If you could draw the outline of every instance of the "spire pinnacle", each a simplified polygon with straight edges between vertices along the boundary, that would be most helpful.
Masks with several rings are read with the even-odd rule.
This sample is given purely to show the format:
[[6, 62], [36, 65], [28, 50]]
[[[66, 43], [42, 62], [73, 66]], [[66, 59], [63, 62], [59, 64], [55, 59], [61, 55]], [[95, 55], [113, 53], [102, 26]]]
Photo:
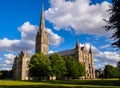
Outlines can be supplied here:
[[77, 37], [76, 42], [76, 44], [79, 44], [79, 41]]
[[45, 26], [44, 15], [44, 5], [42, 3], [42, 7], [41, 16], [40, 21], [41, 19], [40, 23], [40, 27], [39, 27], [41, 32], [43, 29], [44, 31]]
[[90, 43], [89, 53], [92, 53], [92, 48]]
[[86, 44], [84, 44], [84, 51], [86, 52], [87, 51]]
[[80, 47], [78, 37], [76, 40], [76, 47]]

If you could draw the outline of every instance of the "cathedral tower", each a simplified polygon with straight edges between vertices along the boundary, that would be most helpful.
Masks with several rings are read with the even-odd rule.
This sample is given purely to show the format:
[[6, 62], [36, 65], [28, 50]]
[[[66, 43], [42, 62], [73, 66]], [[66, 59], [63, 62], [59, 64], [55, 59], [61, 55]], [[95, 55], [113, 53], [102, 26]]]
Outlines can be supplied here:
[[39, 52], [40, 52], [46, 55], [47, 53], [48, 55], [48, 35], [45, 28], [44, 14], [44, 6], [42, 6], [42, 9], [40, 22], [39, 29], [36, 36], [36, 42], [35, 49], [36, 53]]

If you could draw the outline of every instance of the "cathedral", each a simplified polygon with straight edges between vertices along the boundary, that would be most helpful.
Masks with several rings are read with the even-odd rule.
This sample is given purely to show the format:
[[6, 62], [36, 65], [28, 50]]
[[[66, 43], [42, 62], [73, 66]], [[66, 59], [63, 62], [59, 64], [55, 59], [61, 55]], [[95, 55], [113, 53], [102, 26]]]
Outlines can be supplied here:
[[[94, 65], [94, 56], [93, 52], [91, 48], [91, 45], [88, 51], [87, 49], [85, 43], [83, 47], [80, 47], [79, 41], [77, 39], [76, 43], [75, 48], [68, 50], [58, 52], [56, 52], [62, 56], [72, 56], [79, 62], [81, 62], [85, 64], [86, 75], [85, 75], [84, 79], [93, 79], [95, 78]], [[29, 80], [29, 66], [28, 66], [30, 61], [30, 57], [31, 58], [33, 54], [32, 54], [25, 52], [21, 51], [18, 56], [17, 55], [14, 59], [13, 68], [13, 79], [18, 80]], [[44, 7], [42, 7], [41, 17], [39, 29], [36, 35], [35, 51], [36, 53], [39, 52], [40, 52], [49, 57], [51, 55], [49, 54], [48, 53], [48, 34], [45, 28], [44, 13]]]

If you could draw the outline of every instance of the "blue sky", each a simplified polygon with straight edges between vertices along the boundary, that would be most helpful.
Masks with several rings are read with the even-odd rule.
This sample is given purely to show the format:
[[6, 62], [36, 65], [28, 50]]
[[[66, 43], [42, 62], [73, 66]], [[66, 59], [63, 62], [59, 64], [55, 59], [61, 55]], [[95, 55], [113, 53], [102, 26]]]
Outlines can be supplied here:
[[29, 52], [34, 52], [35, 35], [38, 28], [40, 22], [41, 8], [42, 3], [44, 4], [45, 12], [45, 17], [46, 21], [45, 25], [50, 38], [49, 39], [49, 52], [55, 52], [73, 48], [74, 47], [76, 42], [76, 38], [78, 38], [81, 46], [86, 43], [88, 50], [91, 43], [95, 56], [95, 68], [101, 68], [105, 66], [103, 65], [110, 64], [115, 66], [116, 64], [120, 59], [115, 49], [111, 48], [110, 44], [113, 41], [108, 38], [111, 36], [112, 32], [106, 32], [103, 28], [103, 26], [107, 24], [102, 20], [104, 19], [108, 19], [110, 15], [105, 11], [109, 8], [108, 5], [111, 5], [110, 0], [91, 0], [93, 1], [87, 0], [1, 0], [0, 3], [0, 69], [10, 69], [12, 65], [13, 61], [13, 59], [21, 50], [25, 50]]

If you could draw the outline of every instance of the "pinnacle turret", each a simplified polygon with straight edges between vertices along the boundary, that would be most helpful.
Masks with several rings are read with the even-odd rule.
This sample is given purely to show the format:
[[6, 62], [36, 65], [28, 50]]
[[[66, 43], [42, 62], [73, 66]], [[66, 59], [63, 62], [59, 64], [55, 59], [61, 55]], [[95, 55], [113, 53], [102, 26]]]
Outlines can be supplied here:
[[87, 52], [86, 44], [85, 43], [83, 48], [84, 52]]
[[80, 40], [76, 39], [76, 48], [80, 48], [79, 41]]
[[92, 48], [90, 44], [89, 53], [92, 53]]

